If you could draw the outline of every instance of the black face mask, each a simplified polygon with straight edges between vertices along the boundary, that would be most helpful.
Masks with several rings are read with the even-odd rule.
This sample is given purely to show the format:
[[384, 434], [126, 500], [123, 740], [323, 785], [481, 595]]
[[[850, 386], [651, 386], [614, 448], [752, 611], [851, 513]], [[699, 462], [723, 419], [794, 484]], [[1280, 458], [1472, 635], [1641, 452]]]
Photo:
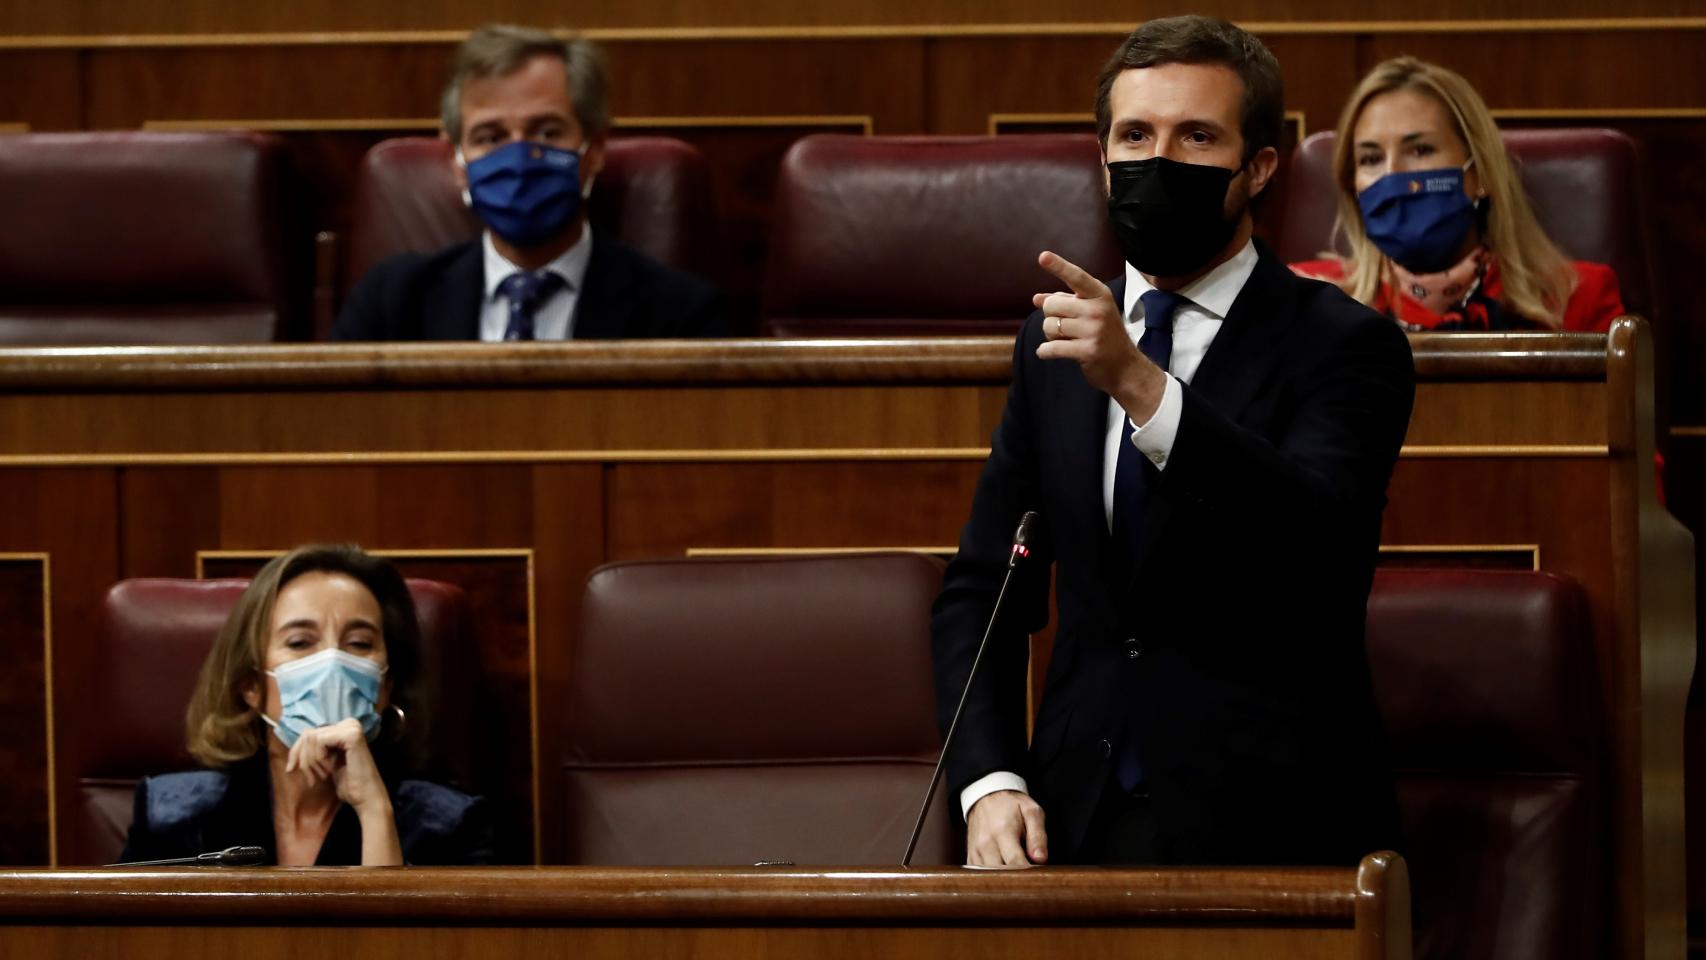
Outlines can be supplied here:
[[1110, 194], [1108, 208], [1112, 228], [1127, 262], [1144, 274], [1160, 277], [1178, 277], [1194, 273], [1227, 246], [1237, 227], [1242, 215], [1227, 219], [1224, 202], [1231, 182], [1239, 171], [1215, 166], [1184, 163], [1161, 157], [1137, 161], [1120, 161], [1108, 163]]

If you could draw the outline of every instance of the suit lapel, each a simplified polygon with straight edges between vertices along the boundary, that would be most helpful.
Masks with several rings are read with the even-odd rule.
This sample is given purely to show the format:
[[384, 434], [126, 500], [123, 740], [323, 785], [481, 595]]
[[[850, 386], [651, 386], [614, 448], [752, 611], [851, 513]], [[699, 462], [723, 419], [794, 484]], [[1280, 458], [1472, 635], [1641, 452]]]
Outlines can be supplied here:
[[422, 340], [478, 340], [480, 336], [480, 320], [484, 299], [484, 270], [482, 245], [478, 240], [468, 244], [451, 262], [442, 279], [420, 305]]
[[[1240, 291], [1187, 389], [1223, 416], [1236, 422], [1262, 385], [1270, 378], [1281, 356], [1277, 341], [1289, 330], [1296, 316], [1291, 286], [1295, 276], [1257, 240], [1258, 261], [1248, 281]], [[1153, 555], [1173, 514], [1173, 505], [1168, 497], [1150, 496], [1138, 552], [1127, 573], [1128, 590]]]
[[1292, 285], [1296, 279], [1289, 269], [1258, 242], [1259, 259], [1247, 283], [1240, 292], [1190, 384], [1192, 391], [1221, 414], [1236, 421], [1262, 384], [1270, 378], [1279, 359], [1278, 341], [1288, 332], [1296, 316]]
[[630, 295], [630, 289], [638, 280], [632, 265], [609, 240], [599, 241], [595, 240], [580, 294], [577, 298], [572, 325], [572, 339], [614, 339], [641, 333], [629, 319], [637, 308], [638, 298]]
[[[1071, 452], [1062, 466], [1069, 472], [1063, 479], [1063, 490], [1085, 491], [1068, 504], [1072, 524], [1077, 530], [1076, 537], [1062, 537], [1063, 541], [1094, 545], [1093, 554], [1085, 557], [1094, 567], [1096, 574], [1112, 586], [1116, 585], [1124, 565], [1115, 550], [1107, 522], [1104, 495], [1106, 463], [1106, 442], [1110, 403], [1108, 395], [1091, 386], [1076, 363], [1052, 361], [1060, 378], [1057, 403], [1061, 416], [1055, 427], [1062, 432], [1062, 449]], [[1109, 284], [1115, 302], [1124, 310], [1125, 282], [1123, 277]], [[1110, 592], [1097, 592], [1095, 596], [1112, 596]]]

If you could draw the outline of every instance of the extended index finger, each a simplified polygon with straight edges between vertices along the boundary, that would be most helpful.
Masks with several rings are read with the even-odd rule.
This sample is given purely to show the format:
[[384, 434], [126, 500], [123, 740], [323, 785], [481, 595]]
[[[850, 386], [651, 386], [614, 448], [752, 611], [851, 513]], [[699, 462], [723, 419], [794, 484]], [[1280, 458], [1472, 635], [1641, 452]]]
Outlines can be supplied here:
[[1092, 275], [1076, 265], [1051, 251], [1044, 251], [1038, 258], [1039, 265], [1065, 283], [1077, 296], [1085, 298], [1097, 298], [1111, 295], [1108, 287]]

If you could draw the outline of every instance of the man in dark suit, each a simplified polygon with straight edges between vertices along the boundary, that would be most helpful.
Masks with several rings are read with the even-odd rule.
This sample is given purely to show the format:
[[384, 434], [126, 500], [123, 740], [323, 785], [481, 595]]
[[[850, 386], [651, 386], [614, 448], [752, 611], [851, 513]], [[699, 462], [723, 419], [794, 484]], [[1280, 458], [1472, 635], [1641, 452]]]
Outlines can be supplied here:
[[508, 340], [726, 336], [717, 294], [706, 281], [667, 267], [591, 232], [584, 203], [602, 166], [609, 124], [605, 76], [598, 50], [583, 40], [562, 41], [543, 31], [497, 25], [476, 30], [458, 51], [441, 107], [444, 135], [457, 145], [456, 176], [470, 205], [487, 227], [481, 238], [432, 254], [402, 254], [378, 264], [354, 287], [331, 333], [337, 340]]
[[[1041, 514], [1031, 557], [1016, 578], [967, 705], [947, 771], [968, 821], [968, 861], [989, 866], [1045, 862], [1164, 863], [1345, 863], [1398, 843], [1396, 803], [1364, 651], [1363, 627], [1388, 482], [1407, 427], [1415, 383], [1408, 343], [1397, 327], [1329, 285], [1298, 277], [1253, 239], [1249, 205], [1275, 172], [1284, 103], [1277, 63], [1257, 39], [1223, 21], [1181, 16], [1139, 26], [1107, 65], [1098, 88], [1097, 117], [1109, 178], [1111, 220], [1128, 262], [1125, 276], [1108, 286], [1050, 252], [1039, 261], [1070, 290], [1040, 295], [1016, 343], [1012, 385], [959, 547], [934, 610], [933, 634], [944, 725], [957, 701], [1002, 579], [1015, 524], [1027, 509]], [[1027, 636], [1047, 623], [1051, 563], [1060, 622], [1032, 738], [1026, 745]]]

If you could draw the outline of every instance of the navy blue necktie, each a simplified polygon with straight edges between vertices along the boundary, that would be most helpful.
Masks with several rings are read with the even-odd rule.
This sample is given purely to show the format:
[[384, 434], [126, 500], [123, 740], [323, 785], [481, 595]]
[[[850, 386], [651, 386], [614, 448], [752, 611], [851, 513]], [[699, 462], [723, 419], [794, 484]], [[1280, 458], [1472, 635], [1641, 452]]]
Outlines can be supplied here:
[[[1112, 517], [1113, 540], [1120, 555], [1129, 562], [1136, 560], [1150, 488], [1158, 477], [1158, 471], [1132, 443], [1133, 427], [1130, 416], [1125, 416], [1115, 474]], [[1139, 344], [1140, 350], [1164, 372], [1169, 370], [1172, 348], [1172, 323], [1176, 309], [1189, 300], [1175, 293], [1152, 289], [1139, 297], [1143, 307], [1145, 332]]]
[[[1130, 416], [1121, 416], [1124, 422], [1115, 475], [1112, 526], [1115, 549], [1128, 565], [1136, 561], [1150, 491], [1160, 473], [1132, 443], [1133, 428]], [[1145, 332], [1139, 343], [1140, 350], [1164, 372], [1169, 371], [1172, 349], [1172, 323], [1177, 307], [1190, 301], [1175, 293], [1152, 289], [1139, 298], [1143, 308]], [[1116, 762], [1115, 774], [1122, 789], [1131, 792], [1144, 778], [1141, 745], [1135, 731], [1136, 706], [1134, 702], [1130, 707]]]
[[507, 299], [509, 306], [509, 319], [504, 335], [504, 341], [524, 340], [529, 341], [536, 339], [534, 319], [537, 308], [565, 284], [564, 278], [553, 272], [546, 271], [538, 273], [517, 272], [505, 278], [499, 285], [499, 292]]

